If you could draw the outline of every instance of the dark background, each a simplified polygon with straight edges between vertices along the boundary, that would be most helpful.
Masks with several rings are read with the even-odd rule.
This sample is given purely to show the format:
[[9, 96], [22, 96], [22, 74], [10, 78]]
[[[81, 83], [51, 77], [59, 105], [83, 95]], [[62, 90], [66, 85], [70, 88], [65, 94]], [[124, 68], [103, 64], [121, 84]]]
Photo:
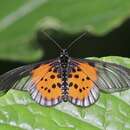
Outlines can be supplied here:
[[[98, 57], [111, 56], [115, 56], [130, 57], [130, 19], [128, 19], [119, 27], [115, 29], [109, 33], [103, 36], [95, 36], [91, 34], [87, 33], [86, 36], [85, 36], [76, 43], [75, 44], [69, 53], [71, 57], [85, 58], [88, 57]], [[44, 56], [39, 60], [46, 60], [59, 56], [59, 51], [52, 41], [45, 37], [43, 37], [43, 35], [39, 30], [36, 34], [37, 46], [42, 48], [44, 52]], [[66, 34], [62, 32], [57, 33], [56, 34], [58, 35], [53, 35], [53, 38], [64, 48], [66, 48], [68, 44], [81, 34], [74, 35]], [[26, 64], [31, 64], [18, 61], [8, 61], [0, 60], [0, 73], [3, 73], [13, 68]]]
[[[128, 20], [118, 28], [115, 29], [106, 35], [102, 36], [103, 37], [97, 36], [95, 36], [91, 34], [88, 34], [78, 41], [77, 41], [69, 53], [72, 57], [86, 58], [87, 57], [96, 57], [111, 56], [115, 56], [130, 57], [130, 19]], [[59, 52], [55, 45], [53, 45], [52, 41], [51, 41], [47, 38], [45, 41], [43, 37], [43, 34], [38, 33], [37, 37], [38, 41], [45, 52], [45, 57], [44, 55], [43, 59], [49, 59], [55, 57], [59, 55]], [[72, 36], [65, 34], [58, 37], [54, 36], [53, 37], [62, 47], [66, 48], [69, 43], [77, 37], [78, 37], [79, 34]], [[64, 40], [62, 39], [66, 39], [66, 41]], [[53, 53], [50, 53], [51, 52]]]

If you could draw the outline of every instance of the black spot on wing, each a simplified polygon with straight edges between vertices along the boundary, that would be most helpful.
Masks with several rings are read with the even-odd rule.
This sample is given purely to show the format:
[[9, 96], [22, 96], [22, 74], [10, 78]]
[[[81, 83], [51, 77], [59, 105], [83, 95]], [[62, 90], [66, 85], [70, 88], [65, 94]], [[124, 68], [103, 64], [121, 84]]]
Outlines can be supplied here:
[[74, 88], [77, 89], [78, 87], [77, 83], [76, 85], [75, 83]]
[[90, 80], [90, 77], [87, 76], [86, 79], [89, 80]]
[[47, 90], [48, 88], [46, 86], [44, 90]]
[[53, 79], [55, 78], [55, 75], [51, 75], [50, 78]]
[[79, 78], [79, 75], [77, 74], [74, 75], [75, 78]]
[[80, 94], [82, 91], [82, 89], [79, 89]]
[[48, 93], [52, 92], [50, 91], [52, 90], [48, 89]]
[[69, 87], [73, 86], [73, 83], [71, 81], [69, 84]]
[[61, 88], [61, 84], [59, 83], [57, 83], [57, 85], [60, 89]]
[[52, 88], [56, 88], [56, 84], [54, 84], [53, 83]]

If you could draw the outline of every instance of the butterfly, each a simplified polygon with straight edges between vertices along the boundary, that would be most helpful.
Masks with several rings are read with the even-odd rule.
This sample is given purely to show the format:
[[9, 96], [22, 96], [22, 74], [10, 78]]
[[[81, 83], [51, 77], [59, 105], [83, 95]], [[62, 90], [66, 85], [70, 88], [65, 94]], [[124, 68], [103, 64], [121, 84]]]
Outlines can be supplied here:
[[[61, 53], [59, 57], [51, 60], [34, 64], [22, 66], [12, 70], [0, 76], [0, 92], [2, 91], [6, 91], [6, 92], [12, 88], [13, 89], [27, 91], [29, 92], [33, 100], [41, 105], [46, 106], [54, 106], [62, 102], [67, 102], [67, 101], [77, 106], [86, 107], [87, 107], [95, 103], [98, 99], [100, 95], [100, 91], [102, 91], [108, 93], [117, 92], [129, 89], [130, 87], [130, 69], [127, 68], [113, 63], [109, 63], [101, 61], [86, 59], [79, 59], [73, 58], [68, 55], [68, 49], [62, 49], [59, 44], [46, 33], [45, 33], [48, 38], [49, 38], [61, 49]], [[82, 37], [83, 35], [74, 40], [71, 44], [70, 44], [68, 48], [73, 45], [76, 41]]]

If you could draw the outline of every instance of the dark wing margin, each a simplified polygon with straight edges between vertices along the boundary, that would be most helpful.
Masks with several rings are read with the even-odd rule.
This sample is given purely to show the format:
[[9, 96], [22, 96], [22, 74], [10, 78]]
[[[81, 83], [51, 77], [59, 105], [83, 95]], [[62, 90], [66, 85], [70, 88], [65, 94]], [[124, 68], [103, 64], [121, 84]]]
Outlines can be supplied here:
[[[26, 66], [19, 67], [17, 68], [7, 72], [0, 76], [0, 91], [7, 91], [12, 88], [13, 88], [14, 85], [17, 81], [17, 86], [19, 82], [20, 83], [22, 79], [23, 78], [30, 75], [31, 70], [35, 67], [33, 66], [28, 65]], [[18, 88], [15, 86], [16, 89], [20, 89]]]
[[95, 81], [93, 81], [96, 86], [102, 91], [106, 92], [107, 93], [117, 92], [126, 90], [130, 88], [130, 69], [120, 65], [113, 63], [106, 62], [102, 61], [86, 59], [80, 60], [82, 59], [74, 59], [74, 61], [78, 63], [78, 62], [90, 64], [88, 65], [95, 67], [97, 72], [97, 77], [99, 78]]

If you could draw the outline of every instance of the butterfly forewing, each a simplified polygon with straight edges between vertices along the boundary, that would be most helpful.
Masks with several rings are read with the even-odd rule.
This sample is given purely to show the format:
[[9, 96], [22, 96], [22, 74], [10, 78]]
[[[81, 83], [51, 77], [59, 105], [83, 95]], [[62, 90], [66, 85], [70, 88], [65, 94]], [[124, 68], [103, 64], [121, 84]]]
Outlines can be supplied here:
[[[116, 92], [126, 90], [130, 88], [130, 69], [123, 67], [123, 66], [112, 63], [104, 62], [103, 61], [91, 60], [85, 59], [87, 60], [76, 60], [76, 61], [81, 63], [84, 64], [88, 64], [92, 66], [96, 69], [97, 80], [93, 81], [96, 86], [101, 90], [105, 92], [109, 92], [108, 93], [112, 92]], [[92, 80], [91, 76], [90, 79]]]
[[[6, 74], [1, 75], [0, 78], [0, 91], [7, 91], [15, 85], [13, 84], [17, 84], [15, 83], [19, 84], [20, 81], [24, 78], [26, 82], [26, 79], [30, 77], [31, 76], [30, 73], [31, 72], [33, 68], [35, 68], [38, 64], [35, 65], [28, 65], [20, 67], [17, 68], [5, 73]], [[16, 87], [16, 89], [21, 89], [22, 91], [22, 88]]]

